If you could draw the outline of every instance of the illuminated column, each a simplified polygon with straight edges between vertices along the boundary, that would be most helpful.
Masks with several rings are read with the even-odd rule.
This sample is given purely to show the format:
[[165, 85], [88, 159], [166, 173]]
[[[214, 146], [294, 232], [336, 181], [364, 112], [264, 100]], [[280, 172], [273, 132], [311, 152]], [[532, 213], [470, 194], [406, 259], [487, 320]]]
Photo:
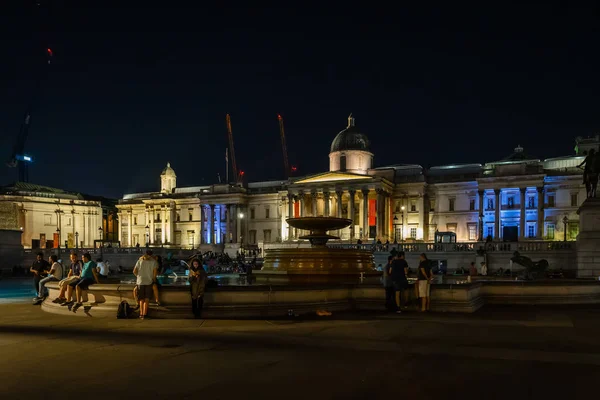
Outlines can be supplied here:
[[361, 192], [363, 196], [362, 209], [363, 207], [363, 219], [362, 223], [363, 231], [363, 236], [366, 240], [369, 236], [369, 220], [368, 216], [369, 208], [369, 199], [368, 201], [369, 190], [367, 189], [362, 189]]
[[206, 236], [205, 229], [206, 225], [205, 214], [205, 206], [201, 203], [199, 207], [200, 211], [200, 244], [205, 244], [206, 242]]
[[479, 217], [478, 232], [478, 241], [483, 241], [484, 239], [484, 228], [483, 224], [484, 208], [484, 194], [485, 194], [484, 190], [479, 189], [481, 190], [478, 190], [478, 213]]
[[[342, 201], [343, 191], [337, 189], [336, 194], [336, 214], [337, 218], [342, 218]], [[337, 236], [341, 236], [342, 231], [341, 229], [337, 231]]]
[[241, 233], [241, 228], [243, 215], [242, 212], [243, 210], [239, 204], [235, 204], [235, 222], [236, 228], [235, 230], [236, 234], [236, 238], [235, 242], [241, 244], [241, 239], [240, 241]]
[[[167, 242], [170, 244], [174, 244], [174, 240], [175, 236], [174, 233], [175, 211], [175, 205], [176, 204], [172, 203], [167, 207], [168, 214], [167, 212], [168, 218], [168, 223], [167, 228], [168, 226], [167, 235]], [[188, 240], [186, 235], [186, 238], [181, 240]], [[187, 242], [186, 245], [188, 244]]]
[[544, 187], [537, 187], [537, 232], [536, 237], [541, 240], [543, 237], [544, 211]]
[[311, 212], [313, 217], [316, 217], [317, 215], [317, 207], [318, 193], [314, 191], [312, 192], [311, 193]]
[[215, 229], [215, 206], [214, 204], [210, 204], [210, 215], [208, 219], [209, 227], [209, 241], [207, 241], [211, 244], [215, 244], [214, 236], [215, 232], [214, 227]]
[[350, 226], [350, 238], [352, 241], [355, 237], [355, 224], [354, 220], [355, 214], [355, 200], [356, 190], [349, 190], [349, 198], [348, 217], [352, 222]]
[[425, 240], [426, 239], [427, 229], [427, 224], [425, 208], [425, 196], [423, 193], [419, 198], [419, 204], [418, 202], [421, 231], [421, 240]]
[[132, 228], [133, 222], [132, 211], [130, 210], [129, 209], [127, 213], [128, 215], [128, 247], [132, 247], [135, 245], [131, 242], [133, 241], [132, 234]]
[[[293, 194], [289, 193], [287, 194], [288, 204], [288, 218], [292, 218], [294, 217], [293, 202], [294, 198]], [[292, 240], [294, 237], [292, 227], [287, 224], [286, 222], [288, 233], [288, 240]]]
[[500, 201], [500, 196], [501, 190], [499, 189], [494, 189], [495, 197], [495, 214], [494, 235], [494, 240], [499, 240], [500, 224], [500, 210], [501, 206]]
[[324, 200], [324, 215], [325, 217], [329, 217], [330, 215], [330, 193], [329, 191], [325, 191], [323, 192]]
[[226, 208], [226, 226], [225, 230], [226, 238], [227, 238], [226, 243], [231, 241], [232, 240], [231, 229], [231, 220], [230, 216], [231, 212], [231, 205], [227, 203]]
[[520, 219], [519, 234], [519, 238], [520, 240], [525, 238], [526, 237], [525, 232], [526, 213], [525, 204], [525, 200], [526, 188], [520, 188]]
[[166, 208], [163, 206], [161, 206], [161, 244], [164, 244], [166, 241]]
[[305, 196], [303, 191], [299, 191], [298, 198], [300, 206], [299, 207], [299, 217], [304, 217], [305, 215]]
[[155, 215], [154, 206], [152, 206], [150, 210], [150, 225], [149, 240], [150, 244], [154, 244], [155, 242], [155, 231], [156, 233], [155, 226]]
[[222, 212], [223, 210], [222, 205], [218, 205], [218, 210], [216, 214], [217, 223], [217, 227], [215, 243], [221, 244], [222, 242], [222, 228], [221, 223], [222, 225]]
[[[118, 239], [121, 246], [122, 244], [122, 233], [123, 233], [122, 229], [123, 223], [122, 225], [123, 219], [123, 215], [120, 211], [117, 213], [120, 224], [119, 222]], [[75, 237], [75, 215], [73, 211], [72, 213], [72, 222], [73, 230], [72, 235], [73, 233], [73, 239], [76, 240]], [[73, 246], [76, 247], [78, 246]]]

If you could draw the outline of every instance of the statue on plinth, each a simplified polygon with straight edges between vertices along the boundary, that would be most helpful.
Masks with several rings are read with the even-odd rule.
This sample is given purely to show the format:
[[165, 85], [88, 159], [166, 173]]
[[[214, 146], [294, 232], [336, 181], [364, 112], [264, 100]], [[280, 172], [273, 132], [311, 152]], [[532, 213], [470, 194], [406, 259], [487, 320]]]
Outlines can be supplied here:
[[532, 261], [529, 257], [523, 256], [517, 251], [515, 251], [511, 260], [512, 262], [520, 265], [525, 267], [524, 275], [524, 279], [535, 279], [540, 277], [544, 275], [548, 268], [549, 264], [547, 260], [543, 259], [536, 262]]
[[584, 160], [577, 168], [584, 168], [583, 178], [583, 182], [586, 186], [587, 198], [596, 198], [596, 191], [600, 170], [600, 154], [595, 153], [595, 149], [590, 149], [589, 153]]

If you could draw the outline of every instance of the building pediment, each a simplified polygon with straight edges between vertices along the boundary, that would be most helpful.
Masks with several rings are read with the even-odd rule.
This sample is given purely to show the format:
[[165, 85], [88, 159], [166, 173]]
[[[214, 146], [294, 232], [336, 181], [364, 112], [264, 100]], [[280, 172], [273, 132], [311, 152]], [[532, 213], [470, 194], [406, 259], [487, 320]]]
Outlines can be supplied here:
[[351, 181], [372, 181], [374, 177], [357, 174], [355, 174], [344, 172], [326, 172], [302, 178], [299, 180], [292, 183], [295, 184], [300, 184], [315, 183], [328, 182]]

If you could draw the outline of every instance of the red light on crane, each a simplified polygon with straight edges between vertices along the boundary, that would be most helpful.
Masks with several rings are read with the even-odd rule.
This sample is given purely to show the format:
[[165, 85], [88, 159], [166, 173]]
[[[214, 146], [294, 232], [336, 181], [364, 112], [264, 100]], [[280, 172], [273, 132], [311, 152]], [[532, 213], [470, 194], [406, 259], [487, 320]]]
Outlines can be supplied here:
[[240, 171], [239, 174], [241, 176], [245, 175], [244, 174], [244, 171]]
[[278, 115], [278, 119], [281, 120], [282, 118], [282, 117], [279, 113]]
[[53, 53], [51, 49], [49, 48], [47, 48], [47, 52], [48, 56], [52, 57], [53, 55]]
[[296, 166], [292, 166], [291, 169], [291, 171], [295, 172], [296, 170], [297, 172], [297, 167]]

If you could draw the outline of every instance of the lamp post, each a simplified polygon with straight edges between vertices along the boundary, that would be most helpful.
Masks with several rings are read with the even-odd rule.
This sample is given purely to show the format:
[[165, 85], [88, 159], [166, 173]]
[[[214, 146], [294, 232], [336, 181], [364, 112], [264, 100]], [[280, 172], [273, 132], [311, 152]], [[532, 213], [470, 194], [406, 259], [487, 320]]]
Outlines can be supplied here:
[[146, 243], [146, 247], [149, 247], [149, 232], [150, 228], [147, 224], [145, 228]]
[[564, 225], [564, 240], [566, 243], [567, 239], [567, 231], [568, 217], [565, 215], [562, 221]]
[[394, 234], [394, 242], [397, 243], [397, 232], [398, 220], [397, 216], [394, 216], [393, 220]]
[[[240, 220], [240, 226], [241, 228], [241, 224], [244, 217], [244, 214], [243, 213], [239, 213], [238, 216]], [[240, 235], [240, 247], [244, 246], [243, 245], [243, 235]]]
[[483, 217], [484, 217], [483, 213], [481, 213], [479, 214], [478, 237], [479, 235], [478, 241], [481, 242], [483, 241]]
[[100, 238], [100, 246], [101, 258], [103, 258], [103, 231], [102, 227], [99, 227], [98, 230]]
[[58, 239], [58, 247], [57, 245], [58, 253], [58, 258], [60, 259], [61, 252], [60, 251], [61, 238], [60, 233], [60, 228], [57, 228], [56, 231]]
[[77, 251], [78, 249], [79, 243], [78, 236], [79, 238], [79, 233], [77, 232], [75, 232], [76, 248]]

